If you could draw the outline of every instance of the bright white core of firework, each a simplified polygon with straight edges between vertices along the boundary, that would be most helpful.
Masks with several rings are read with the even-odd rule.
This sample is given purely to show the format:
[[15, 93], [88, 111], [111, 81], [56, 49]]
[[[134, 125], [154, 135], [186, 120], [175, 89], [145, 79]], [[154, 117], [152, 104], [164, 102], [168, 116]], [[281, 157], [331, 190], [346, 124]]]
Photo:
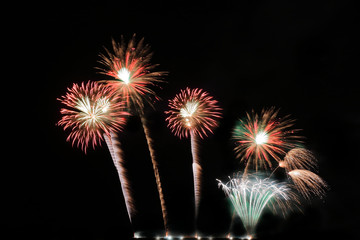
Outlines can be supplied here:
[[191, 127], [191, 124], [189, 118], [193, 117], [192, 116], [196, 111], [198, 107], [199, 103], [194, 101], [188, 101], [183, 108], [180, 109], [180, 114], [184, 119], [185, 117], [186, 125], [189, 127]]
[[267, 142], [268, 138], [267, 134], [264, 132], [260, 132], [256, 135], [255, 140], [256, 144], [261, 145], [259, 144], [263, 144]]
[[198, 107], [199, 103], [198, 102], [190, 101], [186, 103], [184, 107], [180, 109], [180, 115], [185, 118], [191, 117], [196, 111]]
[[124, 82], [126, 84], [128, 84], [130, 81], [130, 73], [127, 68], [124, 68], [124, 67], [120, 69], [117, 74], [118, 78]]

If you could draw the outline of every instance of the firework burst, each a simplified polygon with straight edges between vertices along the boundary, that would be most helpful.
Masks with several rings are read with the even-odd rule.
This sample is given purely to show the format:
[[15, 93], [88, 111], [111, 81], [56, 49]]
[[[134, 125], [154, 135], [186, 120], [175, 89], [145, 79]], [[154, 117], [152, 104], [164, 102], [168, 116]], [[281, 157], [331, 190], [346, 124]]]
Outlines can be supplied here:
[[248, 236], [254, 236], [257, 224], [265, 208], [269, 208], [276, 214], [279, 209], [282, 214], [285, 214], [287, 210], [291, 208], [293, 201], [297, 202], [296, 194], [295, 196], [286, 184], [276, 182], [267, 178], [262, 178], [256, 175], [249, 174], [245, 175], [237, 174], [226, 183], [222, 183], [219, 179], [219, 187], [221, 187], [230, 200], [242, 222], [247, 232]]
[[112, 93], [111, 89], [103, 85], [100, 85], [94, 82], [88, 81], [85, 85], [84, 81], [81, 85], [73, 84], [72, 88], [68, 88], [68, 92], [59, 99], [66, 107], [61, 109], [60, 111], [63, 116], [58, 123], [59, 126], [63, 126], [64, 130], [70, 129], [70, 133], [68, 136], [67, 141], [71, 141], [74, 146], [75, 142], [85, 153], [90, 143], [93, 148], [102, 142], [104, 134], [110, 136], [110, 132], [116, 132], [122, 129], [122, 127], [125, 122], [125, 117], [129, 114], [124, 109], [124, 105], [119, 97]]
[[237, 159], [238, 158], [246, 163], [245, 173], [246, 173], [250, 165], [254, 165], [257, 172], [259, 167], [263, 168], [272, 167], [271, 158], [280, 163], [282, 157], [286, 154], [286, 151], [295, 147], [298, 145], [300, 137], [294, 134], [299, 130], [290, 129], [294, 124], [294, 120], [289, 119], [289, 115], [282, 118], [278, 117], [278, 111], [273, 107], [267, 110], [262, 110], [261, 114], [259, 115], [253, 112], [251, 115], [247, 113], [247, 118], [239, 120], [233, 132], [233, 138], [236, 144], [235, 150]]
[[103, 68], [98, 68], [102, 74], [112, 77], [112, 79], [104, 80], [105, 83], [111, 87], [126, 99], [127, 106], [133, 106], [138, 111], [143, 111], [144, 100], [152, 105], [152, 101], [158, 99], [157, 95], [150, 87], [156, 86], [158, 82], [162, 82], [161, 78], [167, 73], [153, 70], [157, 65], [151, 64], [150, 62], [152, 55], [149, 44], [145, 44], [143, 38], [138, 42], [136, 42], [135, 35], [127, 44], [122, 36], [120, 44], [113, 40], [112, 41], [112, 46], [113, 50], [112, 52], [106, 49], [106, 54], [100, 54], [101, 61], [99, 61], [103, 66]]
[[169, 106], [171, 110], [164, 112], [169, 115], [166, 119], [168, 122], [168, 126], [176, 136], [187, 138], [191, 132], [201, 138], [207, 136], [208, 132], [212, 133], [212, 129], [218, 126], [218, 120], [221, 116], [220, 112], [221, 108], [218, 107], [216, 100], [206, 92], [201, 89], [194, 89], [186, 88], [185, 90], [181, 90], [181, 93], [176, 95], [174, 99], [169, 101]]
[[301, 193], [304, 198], [309, 200], [310, 199], [312, 194], [313, 194], [321, 198], [325, 197], [326, 189], [328, 188], [326, 182], [320, 177], [316, 174], [310, 171], [302, 169], [296, 169], [289, 172], [288, 173], [288, 174], [292, 180], [296, 189]]
[[298, 169], [304, 169], [308, 170], [312, 169], [313, 170], [317, 169], [317, 161], [315, 157], [311, 151], [304, 148], [294, 148], [289, 151], [285, 156], [283, 161], [279, 162], [279, 166], [286, 169], [287, 172], [290, 172], [291, 170]]

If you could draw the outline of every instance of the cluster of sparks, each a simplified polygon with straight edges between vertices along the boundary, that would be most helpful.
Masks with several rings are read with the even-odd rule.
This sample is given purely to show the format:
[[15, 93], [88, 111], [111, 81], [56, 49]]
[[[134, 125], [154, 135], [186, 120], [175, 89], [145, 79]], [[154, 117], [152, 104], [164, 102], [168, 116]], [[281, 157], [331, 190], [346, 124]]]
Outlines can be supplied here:
[[221, 187], [230, 200], [242, 222], [247, 232], [248, 236], [254, 236], [256, 227], [264, 209], [268, 208], [275, 212], [280, 210], [284, 215], [288, 208], [291, 208], [290, 199], [293, 200], [294, 196], [289, 187], [285, 184], [274, 181], [267, 178], [262, 178], [255, 175], [249, 175], [243, 176], [238, 174], [232, 178], [226, 183], [219, 181], [219, 187]]
[[312, 152], [306, 149], [302, 148], [294, 148], [288, 152], [281, 163], [280, 167], [284, 168], [289, 177], [292, 181], [295, 187], [302, 196], [306, 199], [310, 200], [313, 195], [322, 198], [325, 196], [328, 187], [325, 181], [313, 171], [317, 171], [317, 161]]
[[76, 145], [86, 152], [86, 151], [90, 143], [94, 149], [96, 145], [101, 144], [104, 134], [110, 136], [110, 132], [116, 132], [122, 129], [128, 112], [124, 108], [124, 104], [118, 96], [112, 93], [111, 88], [90, 81], [79, 85], [75, 83], [71, 88], [69, 88], [67, 93], [59, 99], [66, 107], [61, 109], [62, 118], [58, 123], [59, 126], [63, 126], [64, 130], [70, 129], [71, 131], [67, 139], [69, 141]]
[[[57, 123], [67, 131], [71, 130], [66, 140], [86, 152], [90, 144], [94, 148], [105, 139], [119, 175], [130, 221], [133, 215], [134, 207], [130, 186], [126, 176], [126, 169], [124, 168], [120, 143], [117, 139], [117, 134], [122, 130], [130, 111], [134, 110], [140, 114], [152, 161], [160, 198], [165, 228], [167, 235], [167, 213], [153, 146], [153, 142], [147, 127], [143, 109], [146, 101], [151, 105], [158, 97], [152, 87], [157, 86], [166, 72], [154, 71], [155, 65], [150, 63], [152, 55], [149, 45], [145, 44], [143, 39], [136, 43], [135, 36], [126, 44], [122, 37], [120, 44], [112, 40], [112, 51], [106, 50], [106, 54], [100, 54], [100, 62], [104, 68], [99, 68], [101, 73], [112, 78], [96, 82], [88, 81], [79, 85], [75, 83], [63, 97], [57, 99], [66, 106], [60, 109], [63, 118]], [[298, 203], [298, 196], [291, 190], [292, 186], [306, 199], [310, 199], [313, 194], [321, 198], [325, 196], [327, 184], [313, 171], [317, 171], [317, 161], [311, 151], [301, 147], [301, 137], [297, 135], [298, 129], [292, 129], [295, 121], [286, 116], [282, 118], [278, 117], [278, 111], [274, 107], [264, 110], [259, 114], [253, 112], [237, 122], [233, 132], [233, 138], [236, 145], [234, 149], [237, 158], [246, 165], [243, 173], [235, 175], [226, 184], [219, 181], [219, 185], [229, 198], [242, 222], [249, 236], [254, 236], [257, 224], [265, 208], [271, 208], [275, 213], [278, 208], [283, 213], [291, 207], [292, 202]], [[169, 101], [169, 110], [165, 112], [167, 125], [175, 135], [181, 138], [190, 138], [193, 163], [195, 202], [196, 213], [199, 205], [202, 166], [197, 152], [198, 140], [208, 136], [219, 124], [222, 109], [218, 106], [218, 102], [207, 92], [198, 88], [192, 89], [186, 88]], [[285, 169], [291, 184], [280, 183], [260, 176], [256, 173], [262, 169], [273, 169], [274, 162], [278, 164], [274, 171], [279, 167]], [[255, 168], [255, 174], [247, 174], [250, 167]]]
[[168, 116], [166, 120], [173, 133], [181, 138], [189, 136], [191, 132], [196, 135], [202, 138], [208, 134], [208, 132], [212, 133], [214, 128], [218, 126], [218, 120], [221, 116], [220, 112], [221, 108], [218, 106], [218, 102], [210, 95], [207, 92], [197, 88], [195, 89], [186, 88], [176, 95], [175, 98], [169, 101], [169, 106], [170, 110], [165, 112]]
[[[300, 203], [298, 193], [308, 200], [314, 195], [321, 198], [325, 196], [327, 185], [324, 180], [315, 173], [317, 166], [317, 161], [311, 151], [301, 147], [301, 137], [295, 134], [299, 131], [291, 128], [294, 126], [294, 121], [287, 116], [281, 118], [277, 116], [279, 111], [273, 107], [268, 109], [263, 109], [259, 115], [253, 111], [252, 114], [247, 113], [246, 118], [239, 120], [233, 132], [233, 138], [236, 144], [234, 149], [236, 156], [240, 161], [245, 163], [245, 170], [241, 177], [237, 176], [233, 178], [226, 184], [221, 183], [219, 184], [230, 199], [238, 215], [241, 219], [248, 233], [254, 236], [256, 225], [262, 211], [267, 203], [266, 199], [271, 199], [271, 196], [282, 196], [282, 201], [275, 201], [280, 208], [284, 209], [292, 204], [296, 205]], [[284, 169], [291, 182], [280, 187], [268, 178], [261, 178], [259, 174], [260, 170], [273, 169], [274, 160], [277, 165], [273, 172], [280, 167]], [[252, 174], [247, 173], [251, 165], [256, 172]], [[285, 192], [279, 191], [281, 189], [287, 190]], [[263, 195], [265, 199], [259, 200]], [[288, 189], [294, 189], [297, 191], [291, 191]], [[274, 206], [270, 201], [269, 203]]]
[[158, 85], [156, 84], [163, 81], [161, 79], [167, 72], [157, 71], [153, 70], [157, 65], [150, 62], [152, 55], [151, 49], [149, 45], [144, 43], [144, 38], [137, 42], [136, 42], [135, 34], [132, 39], [126, 44], [126, 43], [123, 37], [119, 43], [112, 39], [112, 51], [106, 50], [106, 54], [100, 54], [101, 61], [99, 61], [104, 67], [99, 68], [100, 72], [105, 75], [111, 77], [111, 79], [103, 80], [106, 84], [112, 87], [112, 89], [125, 98], [127, 106], [132, 106], [136, 110], [141, 112], [143, 109], [145, 101], [152, 105], [153, 101], [158, 99], [155, 91], [150, 87]]
[[294, 148], [299, 141], [300, 137], [294, 134], [297, 130], [290, 129], [294, 125], [294, 121], [288, 118], [288, 115], [282, 119], [278, 118], [278, 110], [271, 108], [262, 111], [260, 115], [253, 112], [252, 114], [247, 113], [247, 117], [244, 119], [240, 119], [233, 131], [233, 138], [236, 144], [235, 150], [237, 158], [240, 158], [240, 160], [246, 162], [246, 169], [248, 169], [251, 164], [256, 168], [254, 169], [272, 167], [272, 160], [279, 162], [281, 161], [281, 157], [290, 149]]
[[253, 115], [248, 114], [246, 119], [239, 121], [234, 130], [233, 135], [236, 145], [234, 149], [240, 161], [246, 162], [245, 172], [246, 174], [250, 165], [254, 165], [257, 172], [259, 168], [265, 169], [273, 166], [272, 161], [276, 161], [279, 167], [284, 168], [289, 177], [300, 194], [308, 200], [312, 194], [323, 198], [327, 185], [318, 175], [312, 172], [317, 170], [317, 161], [312, 152], [300, 146], [301, 141], [301, 137], [296, 135], [299, 130], [290, 128], [294, 125], [294, 120], [289, 119], [289, 115], [282, 118], [277, 117], [279, 110], [272, 108], [262, 110], [260, 115], [253, 112]]
[[[64, 126], [65, 130], [70, 129], [70, 133], [68, 139], [80, 146], [85, 152], [90, 141], [92, 143], [93, 149], [105, 139], [119, 176], [130, 220], [131, 221], [135, 211], [128, 180], [122, 157], [122, 151], [116, 134], [121, 130], [125, 122], [125, 117], [132, 109], [140, 115], [143, 125], [153, 165], [162, 207], [165, 228], [167, 232], [166, 224], [167, 220], [166, 212], [159, 175], [153, 149], [152, 143], [145, 123], [144, 110], [145, 102], [147, 102], [152, 106], [153, 101], [158, 99], [156, 93], [151, 88], [159, 82], [162, 82], [161, 77], [167, 73], [155, 71], [156, 65], [150, 63], [152, 55], [149, 45], [144, 44], [144, 38], [137, 42], [134, 36], [127, 44], [122, 36], [120, 44], [113, 40], [112, 43], [112, 51], [106, 50], [106, 54], [100, 54], [100, 63], [104, 66], [100, 70], [101, 73], [111, 77], [111, 79], [103, 80], [98, 83], [93, 82], [79, 86], [76, 83], [60, 101], [68, 107], [61, 110], [63, 116], [57, 125]], [[126, 112], [122, 110], [126, 108]]]

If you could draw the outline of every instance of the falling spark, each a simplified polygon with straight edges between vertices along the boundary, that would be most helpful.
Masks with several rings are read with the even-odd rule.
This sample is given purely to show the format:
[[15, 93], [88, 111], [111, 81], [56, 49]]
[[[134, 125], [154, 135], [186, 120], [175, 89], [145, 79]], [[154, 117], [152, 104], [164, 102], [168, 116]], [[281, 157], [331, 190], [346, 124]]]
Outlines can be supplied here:
[[185, 90], [181, 90], [180, 94], [177, 94], [174, 99], [168, 101], [170, 110], [165, 112], [168, 116], [165, 121], [168, 121], [168, 126], [175, 135], [181, 138], [190, 136], [191, 142], [191, 149], [193, 161], [192, 166], [193, 170], [194, 182], [195, 208], [195, 218], [197, 218], [199, 203], [200, 203], [201, 189], [201, 179], [202, 169], [197, 151], [198, 149], [198, 137], [202, 138], [208, 134], [208, 132], [213, 133], [213, 129], [218, 126], [218, 119], [221, 118], [220, 108], [219, 108], [216, 100], [206, 92], [201, 89], [194, 89], [186, 88]]
[[267, 166], [272, 167], [272, 159], [278, 162], [282, 160], [281, 158], [285, 155], [287, 150], [291, 149], [297, 146], [300, 137], [295, 135], [298, 130], [289, 129], [294, 125], [294, 120], [288, 119], [289, 115], [282, 118], [277, 117], [278, 111], [273, 107], [267, 110], [263, 110], [260, 115], [253, 113], [251, 115], [247, 113], [247, 118], [239, 120], [233, 132], [233, 139], [235, 140], [236, 146], [234, 149], [236, 153], [236, 157], [246, 164], [245, 175], [250, 165], [255, 166], [256, 172], [260, 166], [260, 168], [267, 168]]
[[301, 193], [304, 198], [310, 200], [312, 194], [313, 194], [321, 198], [325, 196], [327, 188], [328, 188], [326, 182], [320, 177], [316, 174], [310, 171], [302, 169], [296, 169], [289, 172], [288, 173], [288, 174], [292, 180], [296, 189]]
[[316, 170], [318, 166], [317, 165], [317, 161], [315, 157], [312, 152], [304, 148], [294, 148], [289, 151], [285, 156], [283, 161], [279, 162], [279, 166], [286, 169], [287, 172], [290, 172], [292, 170], [297, 169]]
[[101, 60], [98, 62], [104, 66], [102, 68], [98, 68], [102, 74], [112, 77], [112, 79], [102, 80], [115, 91], [117, 91], [120, 95], [124, 96], [128, 107], [132, 106], [137, 111], [142, 112], [144, 107], [144, 101], [145, 101], [152, 105], [153, 100], [157, 100], [158, 98], [155, 91], [150, 88], [158, 85], [156, 84], [162, 81], [162, 77], [167, 73], [162, 71], [153, 71], [158, 65], [151, 64], [150, 61], [153, 54], [152, 53], [149, 45], [144, 43], [144, 38], [137, 42], [136, 43], [135, 34], [132, 39], [126, 44], [124, 39], [122, 36], [120, 44], [113, 40], [112, 41], [112, 52], [106, 49], [106, 54], [100, 54]]
[[124, 105], [119, 97], [113, 94], [108, 87], [90, 81], [85, 84], [84, 81], [81, 85], [73, 84], [72, 88], [68, 88], [68, 92], [59, 99], [66, 107], [61, 109], [60, 111], [63, 116], [58, 123], [59, 126], [63, 126], [64, 130], [70, 129], [70, 133], [68, 136], [67, 141], [71, 141], [73, 145], [77, 142], [77, 146], [86, 152], [89, 144], [91, 143], [93, 148], [102, 142], [104, 134], [110, 136], [110, 132], [116, 132], [122, 129], [125, 122], [125, 117], [129, 115], [124, 109]]
[[270, 208], [275, 214], [279, 208], [284, 215], [286, 210], [290, 208], [292, 204], [290, 202], [296, 197], [291, 191], [289, 187], [285, 184], [277, 182], [268, 178], [262, 178], [256, 175], [251, 174], [243, 175], [238, 174], [231, 178], [229, 177], [230, 181], [226, 183], [223, 183], [218, 179], [219, 185], [230, 199], [230, 200], [242, 222], [247, 232], [248, 236], [254, 236], [257, 224], [265, 208]]

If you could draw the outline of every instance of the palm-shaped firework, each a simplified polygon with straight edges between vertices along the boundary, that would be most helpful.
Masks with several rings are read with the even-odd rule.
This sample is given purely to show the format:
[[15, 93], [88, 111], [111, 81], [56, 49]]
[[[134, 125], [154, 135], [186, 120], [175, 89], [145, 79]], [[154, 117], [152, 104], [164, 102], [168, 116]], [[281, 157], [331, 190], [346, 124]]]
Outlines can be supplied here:
[[153, 101], [158, 99], [156, 92], [150, 88], [158, 84], [166, 73], [167, 72], [154, 71], [155, 65], [150, 63], [152, 53], [148, 44], [144, 44], [144, 38], [137, 42], [136, 43], [135, 34], [127, 44], [122, 36], [120, 44], [113, 40], [112, 43], [112, 51], [106, 50], [106, 54], [100, 54], [101, 60], [99, 61], [103, 66], [103, 68], [99, 68], [101, 73], [111, 77], [111, 79], [103, 80], [104, 83], [111, 88], [114, 93], [124, 97], [128, 109], [137, 112], [140, 116], [152, 162], [153, 168], [158, 190], [166, 235], [168, 234], [168, 221], [166, 205], [162, 189], [159, 171], [152, 139], [148, 128], [147, 127], [144, 112], [145, 102], [153, 106]]
[[237, 174], [226, 183], [222, 183], [219, 179], [219, 187], [221, 187], [230, 200], [242, 222], [248, 234], [248, 238], [252, 238], [255, 234], [257, 224], [265, 208], [269, 208], [276, 213], [279, 209], [284, 215], [287, 209], [291, 208], [291, 201], [296, 200], [296, 196], [292, 193], [290, 189], [286, 184], [277, 182], [268, 178], [263, 178], [257, 175], [248, 175], [242, 176], [241, 174]]
[[190, 136], [191, 142], [191, 148], [193, 160], [194, 189], [195, 193], [195, 217], [197, 215], [200, 199], [201, 175], [202, 169], [197, 152], [197, 145], [198, 137], [202, 138], [208, 134], [209, 132], [212, 133], [214, 128], [218, 126], [218, 121], [221, 117], [220, 110], [222, 109], [217, 106], [218, 102], [206, 92], [201, 89], [193, 89], [187, 88], [176, 95], [175, 98], [169, 101], [170, 110], [165, 112], [168, 116], [166, 119], [170, 128], [175, 135], [181, 138], [185, 137], [186, 138]]
[[284, 160], [280, 162], [279, 167], [283, 167], [297, 190], [305, 199], [310, 200], [311, 196], [314, 195], [322, 198], [325, 196], [328, 186], [326, 182], [319, 176], [312, 171], [317, 171], [317, 161], [312, 152], [306, 149], [302, 148], [294, 148], [288, 152], [284, 158]]
[[113, 160], [115, 166], [118, 172], [121, 186], [125, 201], [128, 214], [131, 222], [135, 210], [125, 168], [123, 167], [122, 152], [114, 152], [113, 145], [117, 141], [113, 134], [121, 129], [125, 123], [125, 117], [129, 115], [124, 109], [124, 104], [120, 98], [112, 92], [110, 88], [90, 81], [81, 85], [73, 84], [72, 88], [68, 88], [68, 92], [59, 99], [66, 107], [61, 109], [62, 118], [58, 123], [59, 126], [63, 126], [64, 130], [70, 130], [67, 140], [75, 144], [86, 152], [90, 143], [94, 149], [98, 145], [105, 139]]

